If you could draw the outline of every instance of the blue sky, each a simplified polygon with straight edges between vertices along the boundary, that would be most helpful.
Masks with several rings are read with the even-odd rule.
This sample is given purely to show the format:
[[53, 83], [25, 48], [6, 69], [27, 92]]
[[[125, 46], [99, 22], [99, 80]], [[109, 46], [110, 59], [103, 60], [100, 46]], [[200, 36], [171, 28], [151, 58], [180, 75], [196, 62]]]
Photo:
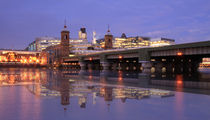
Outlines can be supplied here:
[[210, 40], [210, 0], [175, 0], [171, 1], [167, 0], [0, 0], [0, 42], [1, 40], [0, 48], [9, 48], [22, 49], [24, 48], [37, 37], [44, 36], [51, 36], [60, 37], [60, 32], [63, 27], [65, 17], [67, 20], [67, 24], [72, 38], [77, 38], [80, 27], [86, 27], [87, 29], [89, 41], [91, 38], [91, 34], [94, 29], [97, 32], [98, 36], [102, 36], [106, 33], [108, 24], [110, 24], [112, 32], [114, 36], [119, 36], [124, 32], [128, 36], [135, 36], [164, 37], [176, 39], [176, 43], [180, 43]]

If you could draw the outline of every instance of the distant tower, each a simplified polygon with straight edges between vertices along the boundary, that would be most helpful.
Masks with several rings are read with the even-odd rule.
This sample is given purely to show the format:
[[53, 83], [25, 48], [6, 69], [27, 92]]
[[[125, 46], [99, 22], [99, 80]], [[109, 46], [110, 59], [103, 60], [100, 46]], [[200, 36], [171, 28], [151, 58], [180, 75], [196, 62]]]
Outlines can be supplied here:
[[86, 28], [80, 28], [79, 35], [79, 39], [82, 39], [86, 40], [87, 38]]
[[61, 44], [61, 49], [62, 57], [70, 56], [69, 55], [69, 40], [70, 38], [69, 33], [71, 33], [67, 30], [66, 21], [64, 27], [64, 28], [61, 32], [61, 42], [60, 46]]
[[104, 38], [105, 43], [105, 47], [103, 48], [108, 49], [112, 49], [113, 47], [112, 43], [113, 37], [113, 36], [110, 31], [108, 26], [108, 30], [107, 33]]
[[93, 36], [92, 40], [93, 38], [92, 44], [96, 44], [96, 33], [97, 32], [93, 31]]

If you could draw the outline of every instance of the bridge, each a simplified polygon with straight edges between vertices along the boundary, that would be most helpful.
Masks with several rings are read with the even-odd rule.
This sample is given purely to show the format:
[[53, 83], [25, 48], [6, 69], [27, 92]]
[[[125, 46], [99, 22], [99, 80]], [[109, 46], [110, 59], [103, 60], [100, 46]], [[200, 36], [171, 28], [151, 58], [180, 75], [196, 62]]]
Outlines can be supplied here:
[[157, 71], [164, 71], [189, 72], [196, 71], [199, 66], [199, 63], [201, 63], [203, 58], [208, 57], [210, 57], [210, 41], [202, 41], [204, 42], [199, 42], [180, 44], [173, 45], [161, 47], [150, 47], [131, 49], [119, 49], [107, 50], [99, 52], [88, 54], [84, 54], [72, 57], [68, 57], [64, 58], [64, 61], [62, 65], [65, 67], [72, 68], [80, 68], [83, 70], [91, 69], [106, 70], [127, 70], [132, 71], [130, 70], [146, 72]]

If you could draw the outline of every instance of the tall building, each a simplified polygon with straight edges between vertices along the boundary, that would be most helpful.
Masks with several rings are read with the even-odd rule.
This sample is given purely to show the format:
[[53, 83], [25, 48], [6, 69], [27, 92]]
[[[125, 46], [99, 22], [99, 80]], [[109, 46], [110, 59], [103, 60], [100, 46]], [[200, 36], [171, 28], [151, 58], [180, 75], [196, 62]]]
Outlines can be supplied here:
[[79, 39], [83, 39], [87, 40], [87, 37], [86, 28], [80, 28], [79, 35]]
[[104, 40], [105, 44], [104, 49], [112, 49], [113, 48], [112, 39], [113, 41], [113, 36], [110, 31], [109, 28], [107, 32], [107, 33], [104, 38]]
[[92, 37], [93, 41], [92, 39], [92, 44], [96, 44], [96, 31], [93, 31], [93, 39]]

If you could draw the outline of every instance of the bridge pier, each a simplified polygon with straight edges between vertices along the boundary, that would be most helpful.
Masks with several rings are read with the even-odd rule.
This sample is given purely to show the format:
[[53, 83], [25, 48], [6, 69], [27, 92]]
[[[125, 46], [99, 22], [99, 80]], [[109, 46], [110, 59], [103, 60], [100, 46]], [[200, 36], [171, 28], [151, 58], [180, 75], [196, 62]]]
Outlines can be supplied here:
[[79, 63], [81, 71], [82, 70], [86, 70], [86, 65], [85, 61], [80, 60]]

